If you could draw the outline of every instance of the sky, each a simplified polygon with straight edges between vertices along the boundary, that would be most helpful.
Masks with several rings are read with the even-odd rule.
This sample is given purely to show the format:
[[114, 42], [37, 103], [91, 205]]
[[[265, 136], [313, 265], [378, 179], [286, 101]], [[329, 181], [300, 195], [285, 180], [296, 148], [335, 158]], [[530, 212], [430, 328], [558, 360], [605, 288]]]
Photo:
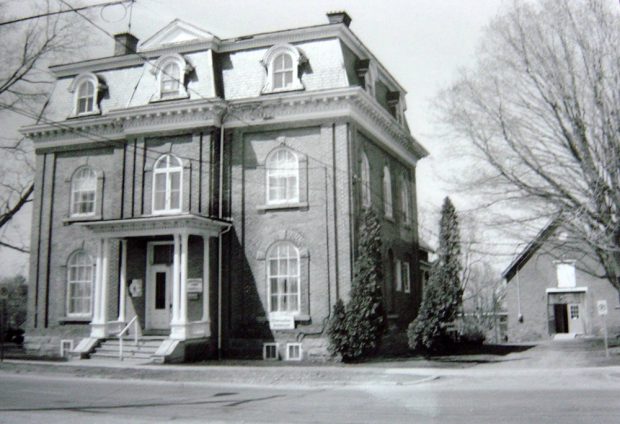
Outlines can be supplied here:
[[[281, 0], [137, 0], [131, 11], [121, 6], [112, 6], [90, 13], [96, 23], [112, 34], [127, 31], [131, 15], [131, 32], [144, 41], [175, 18], [179, 18], [204, 29], [223, 39], [251, 34], [327, 23], [326, 12], [344, 9], [352, 18], [351, 29], [408, 92], [406, 99], [407, 108], [406, 115], [413, 135], [431, 154], [419, 162], [417, 170], [417, 190], [419, 210], [423, 215], [438, 210], [444, 197], [451, 194], [458, 209], [463, 200], [451, 193], [451, 187], [441, 182], [444, 177], [459, 171], [451, 168], [446, 151], [451, 150], [441, 133], [432, 104], [434, 98], [456, 78], [460, 69], [474, 64], [476, 47], [486, 24], [501, 10], [504, 0]], [[88, 26], [90, 47], [79, 52], [79, 58], [109, 56], [113, 50], [113, 40], [92, 26]], [[0, 247], [0, 277], [17, 273], [28, 274], [27, 256]], [[32, 209], [26, 207], [9, 231], [12, 236], [28, 239]], [[27, 16], [26, 1], [9, 0], [14, 16]], [[65, 0], [74, 7], [105, 2], [107, 0]], [[11, 127], [9, 122], [0, 122], [0, 128]], [[423, 225], [435, 225], [424, 218]], [[49, 0], [53, 5], [58, 0]]]

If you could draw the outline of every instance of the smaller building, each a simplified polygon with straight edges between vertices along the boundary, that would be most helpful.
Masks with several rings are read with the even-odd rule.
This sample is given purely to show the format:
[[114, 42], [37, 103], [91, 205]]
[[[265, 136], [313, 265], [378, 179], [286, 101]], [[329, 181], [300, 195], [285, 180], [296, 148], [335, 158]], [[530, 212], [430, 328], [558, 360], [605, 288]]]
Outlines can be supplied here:
[[[583, 335], [592, 335], [599, 336], [603, 334], [605, 321], [610, 335], [620, 334], [620, 309], [618, 292], [607, 279], [601, 277], [604, 272], [585, 243], [573, 236], [567, 228], [556, 219], [544, 228], [537, 236], [513, 261], [502, 275], [506, 282], [506, 304], [508, 315], [508, 324], [507, 333], [509, 342], [542, 340], [561, 335], [572, 337]], [[607, 307], [607, 316], [599, 316], [599, 306], [604, 303]]]

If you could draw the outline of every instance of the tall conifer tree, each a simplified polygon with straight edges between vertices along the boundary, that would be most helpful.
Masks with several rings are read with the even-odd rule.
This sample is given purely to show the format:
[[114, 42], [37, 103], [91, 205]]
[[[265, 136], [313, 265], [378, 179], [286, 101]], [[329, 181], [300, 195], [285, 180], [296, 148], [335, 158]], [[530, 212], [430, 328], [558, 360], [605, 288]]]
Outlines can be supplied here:
[[359, 250], [354, 266], [354, 276], [351, 287], [351, 296], [344, 315], [342, 311], [342, 304], [335, 305], [334, 314], [328, 330], [330, 337], [330, 350], [334, 353], [340, 353], [344, 361], [358, 360], [371, 355], [378, 347], [384, 331], [385, 321], [382, 292], [381, 287], [384, 276], [381, 249], [381, 231], [379, 221], [372, 209], [367, 209], [364, 214], [360, 230]]
[[429, 280], [425, 289], [422, 302], [418, 316], [409, 326], [408, 331], [409, 346], [413, 349], [419, 349], [429, 352], [441, 351], [446, 348], [450, 340], [446, 325], [455, 320], [462, 300], [462, 289], [460, 279], [461, 266], [460, 258], [461, 252], [458, 220], [456, 210], [447, 196], [443, 203], [440, 223], [438, 257], [432, 266]]

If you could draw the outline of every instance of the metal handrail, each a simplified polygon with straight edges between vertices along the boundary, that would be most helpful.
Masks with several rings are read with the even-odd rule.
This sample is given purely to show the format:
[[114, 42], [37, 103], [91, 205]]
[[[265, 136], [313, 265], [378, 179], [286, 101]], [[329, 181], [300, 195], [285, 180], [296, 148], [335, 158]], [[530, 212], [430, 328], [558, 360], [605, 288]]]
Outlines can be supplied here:
[[128, 330], [131, 326], [132, 325], [134, 325], [134, 342], [136, 346], [138, 345], [138, 341], [137, 320], [137, 315], [130, 320], [130, 322], [118, 333], [119, 343], [119, 358], [122, 362], [123, 360], [123, 336]]

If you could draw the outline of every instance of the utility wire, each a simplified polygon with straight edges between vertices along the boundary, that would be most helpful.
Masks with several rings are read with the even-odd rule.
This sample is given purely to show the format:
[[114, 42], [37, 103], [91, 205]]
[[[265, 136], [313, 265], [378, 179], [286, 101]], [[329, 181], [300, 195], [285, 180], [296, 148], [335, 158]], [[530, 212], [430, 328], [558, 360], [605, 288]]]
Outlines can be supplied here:
[[74, 8], [71, 10], [62, 10], [53, 12], [49, 12], [35, 15], [31, 15], [26, 17], [18, 18], [8, 21], [0, 22], [0, 26], [3, 26], [17, 23], [35, 19], [63, 14], [72, 12], [113, 5], [121, 4], [129, 2], [133, 2], [133, 0], [119, 0], [115, 1], [110, 1], [105, 3], [101, 3], [93, 5], [78, 7]]

